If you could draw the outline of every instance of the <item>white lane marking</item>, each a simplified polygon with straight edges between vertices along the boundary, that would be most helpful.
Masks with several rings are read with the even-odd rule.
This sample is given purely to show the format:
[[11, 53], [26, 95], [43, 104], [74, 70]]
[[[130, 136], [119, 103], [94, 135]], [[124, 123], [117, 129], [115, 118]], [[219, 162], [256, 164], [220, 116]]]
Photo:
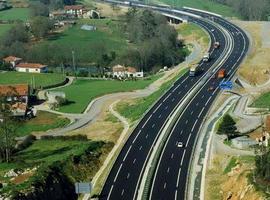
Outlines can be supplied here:
[[147, 139], [148, 137], [148, 133], [145, 138]]
[[196, 103], [196, 106], [200, 105], [198, 104], [200, 103]]
[[187, 88], [187, 85], [185, 85], [185, 88]]
[[201, 98], [202, 98], [203, 100], [204, 96], [203, 94]]
[[212, 97], [211, 95], [205, 104], [206, 107], [207, 105], [211, 99]]
[[190, 77], [186, 77], [181, 83], [182, 84]]
[[166, 187], [167, 183], [165, 181], [163, 188], [166, 189]]
[[175, 190], [175, 200], [177, 200], [177, 190]]
[[133, 161], [133, 163], [134, 165], [136, 161], [136, 157]]
[[134, 143], [141, 132], [141, 130], [139, 130], [139, 131], [134, 139], [132, 143]]
[[116, 182], [116, 180], [120, 171], [122, 167], [122, 162], [121, 164], [114, 179], [114, 182]]
[[198, 117], [199, 119], [200, 117], [203, 112], [205, 108], [204, 106], [203, 108], [199, 114]]
[[152, 116], [152, 114], [151, 114], [143, 125], [142, 128], [146, 127], [145, 126], [148, 122]]
[[180, 167], [178, 174], [176, 187], [180, 186], [179, 185], [179, 181], [181, 173], [181, 169]]
[[161, 102], [159, 105], [153, 112], [154, 113], [159, 109], [162, 104]]
[[153, 124], [152, 127], [153, 129], [155, 126], [155, 124]]
[[127, 174], [127, 179], [129, 179], [130, 175], [130, 173]]
[[162, 115], [160, 114], [158, 118], [161, 118]]
[[124, 192], [124, 188], [121, 193], [121, 196], [123, 196]]
[[183, 155], [182, 154], [181, 164], [180, 165], [182, 166], [184, 158], [186, 151], [186, 150], [185, 148]]
[[112, 185], [108, 196], [107, 199], [108, 200], [110, 199], [110, 196], [113, 189], [114, 185]]
[[168, 106], [166, 106], [165, 109], [166, 111], [168, 108]]
[[183, 131], [184, 130], [181, 130], [180, 135], [182, 135]]
[[177, 85], [176, 89], [175, 87], [174, 90], [171, 92], [175, 92], [175, 90], [179, 89], [177, 88], [181, 86], [179, 85], [181, 84]]
[[142, 146], [140, 146], [139, 150], [141, 151], [142, 150]]
[[171, 157], [172, 160], [174, 156], [174, 155], [172, 152]]
[[167, 173], [169, 173], [170, 169], [170, 167], [167, 168]]
[[218, 87], [217, 87], [212, 94], [212, 96], [218, 91]]
[[132, 147], [132, 145], [131, 145], [128, 150], [123, 160], [123, 162], [124, 162], [128, 154]]
[[175, 98], [173, 98], [172, 101], [173, 103], [175, 100]]
[[185, 123], [186, 123], [187, 125], [188, 121], [187, 119]]
[[192, 115], [194, 111], [191, 111], [191, 115]]
[[191, 135], [190, 133], [187, 141], [186, 146], [187, 148]]
[[191, 132], [193, 132], [194, 129], [198, 121], [198, 120], [197, 118], [192, 128]]
[[163, 101], [164, 103], [171, 95], [171, 93], [168, 93], [170, 94], [166, 97], [165, 98]]
[[180, 91], [179, 90], [178, 95], [180, 95], [182, 91]]

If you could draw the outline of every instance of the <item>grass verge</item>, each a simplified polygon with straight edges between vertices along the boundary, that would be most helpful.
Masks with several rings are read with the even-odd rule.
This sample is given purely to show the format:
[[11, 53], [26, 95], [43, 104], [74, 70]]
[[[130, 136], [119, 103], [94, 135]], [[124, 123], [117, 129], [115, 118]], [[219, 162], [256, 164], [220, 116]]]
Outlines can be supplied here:
[[73, 113], [79, 113], [83, 112], [89, 103], [94, 99], [101, 96], [112, 93], [121, 92], [133, 91], [134, 90], [143, 89], [163, 75], [155, 75], [145, 79], [134, 81], [129, 81], [107, 80], [86, 80], [80, 79], [76, 80], [73, 84], [67, 87], [56, 90], [65, 92], [68, 102], [67, 104], [60, 107], [59, 110], [60, 112]]
[[[4, 73], [0, 73], [0, 84], [6, 84], [4, 85], [11, 84], [22, 84], [22, 83], [31, 85], [35, 87], [36, 88], [44, 87], [57, 84], [62, 82], [64, 81], [66, 77], [58, 74], [52, 74], [48, 73], [44, 74], [31, 73], [15, 72], [2, 72]], [[33, 83], [34, 81], [34, 85]]]
[[19, 136], [23, 136], [28, 135], [35, 132], [44, 132], [49, 130], [58, 128], [63, 127], [71, 122], [70, 121], [70, 120], [66, 118], [59, 116], [59, 115], [43, 111], [38, 111], [36, 117], [28, 121], [22, 122], [17, 130], [17, 135]]
[[11, 8], [11, 9], [0, 11], [0, 20], [18, 20], [27, 21], [25, 20], [29, 19], [30, 15], [30, 9], [28, 8]]
[[162, 96], [167, 89], [181, 76], [188, 71], [187, 70], [186, 68], [185, 70], [183, 70], [175, 77], [161, 86], [160, 89], [149, 96], [142, 98], [140, 98], [131, 103], [129, 102], [124, 102], [117, 104], [117, 106], [116, 108], [119, 113], [126, 118], [133, 122], [141, 118], [141, 117], [156, 100], [161, 96]]
[[270, 108], [270, 92], [265, 93], [263, 94], [254, 101], [251, 106], [253, 107], [262, 108]]

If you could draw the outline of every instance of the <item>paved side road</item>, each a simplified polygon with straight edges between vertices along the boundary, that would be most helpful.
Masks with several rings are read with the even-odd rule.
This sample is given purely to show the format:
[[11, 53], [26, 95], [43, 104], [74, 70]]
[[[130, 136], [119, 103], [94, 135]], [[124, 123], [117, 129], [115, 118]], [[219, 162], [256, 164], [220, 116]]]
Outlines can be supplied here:
[[201, 46], [197, 43], [193, 43], [194, 48], [192, 52], [186, 59], [186, 61], [166, 72], [164, 76], [160, 79], [151, 84], [146, 88], [142, 90], [137, 90], [132, 92], [116, 93], [103, 96], [95, 99], [89, 104], [87, 108], [83, 114], [72, 114], [62, 113], [55, 111], [53, 111], [43, 106], [38, 106], [36, 110], [43, 110], [56, 113], [72, 119], [73, 123], [63, 128], [46, 132], [42, 135], [48, 135], [57, 136], [66, 134], [66, 133], [83, 127], [91, 124], [96, 121], [103, 108], [107, 101], [115, 101], [119, 99], [125, 99], [140, 98], [148, 96], [157, 91], [164, 82], [166, 80], [174, 73], [180, 72], [178, 71], [187, 67], [187, 64], [192, 62], [196, 60], [200, 57], [201, 51]]

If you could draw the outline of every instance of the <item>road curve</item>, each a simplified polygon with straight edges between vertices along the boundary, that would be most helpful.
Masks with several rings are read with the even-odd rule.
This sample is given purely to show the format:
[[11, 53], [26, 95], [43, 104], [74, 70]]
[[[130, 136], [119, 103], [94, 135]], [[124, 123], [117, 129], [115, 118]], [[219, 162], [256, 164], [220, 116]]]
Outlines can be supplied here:
[[[220, 90], [217, 85], [224, 79], [216, 79], [214, 80], [209, 80], [205, 86], [200, 90], [186, 108], [175, 125], [167, 141], [162, 153], [154, 176], [149, 199], [158, 200], [173, 199], [177, 200], [177, 199], [181, 200], [187, 198], [187, 188], [186, 188], [188, 180], [189, 170], [193, 150], [196, 144], [196, 139], [203, 121], [210, 107], [214, 101]], [[210, 17], [228, 31], [233, 39], [234, 47], [229, 57], [222, 67], [228, 72], [228, 76], [225, 80], [230, 80], [248, 51], [249, 41], [245, 33], [239, 28], [227, 21], [219, 17], [195, 11], [185, 10], [205, 17]], [[183, 142], [184, 146], [183, 148], [178, 148], [176, 143], [179, 141]], [[212, 85], [215, 89], [214, 91], [207, 91]]]
[[[173, 112], [197, 84], [206, 76], [208, 72], [215, 62], [220, 62], [220, 57], [227, 57], [232, 55], [228, 51], [228, 39], [222, 30], [212, 23], [202, 19], [190, 17], [190, 20], [201, 26], [209, 33], [212, 42], [212, 46], [214, 41], [220, 41], [221, 47], [214, 51], [211, 46], [210, 50], [212, 59], [207, 63], [199, 62], [200, 67], [204, 69], [203, 73], [196, 77], [190, 78], [187, 73], [180, 77], [173, 85], [156, 103], [146, 114], [134, 130], [130, 137], [118, 156], [112, 168], [101, 193], [98, 199], [136, 199], [138, 191], [138, 186], [141, 180], [144, 169], [154, 145], [162, 129]], [[152, 199], [173, 199], [175, 198], [176, 184], [177, 180], [173, 180], [177, 177], [180, 168], [187, 169], [180, 172], [181, 184], [178, 184], [177, 193], [177, 199], [183, 199], [185, 192], [185, 186], [189, 162], [192, 151], [192, 146], [195, 142], [196, 134], [188, 135], [188, 128], [192, 128], [194, 132], [197, 131], [202, 118], [206, 115], [207, 111], [218, 92], [218, 89], [208, 93], [207, 88], [212, 84], [217, 87], [218, 81], [213, 82], [207, 82], [205, 85], [190, 103], [180, 118], [185, 120], [179, 120], [167, 143], [163, 153], [156, 174], [152, 189], [151, 196]], [[179, 141], [179, 137], [188, 146], [182, 149], [176, 148], [175, 141]], [[164, 177], [168, 177], [165, 186], [162, 177], [167, 170], [169, 165], [176, 166], [175, 171], [170, 169]], [[227, 62], [223, 66], [231, 70], [231, 63]], [[177, 135], [180, 127], [184, 128], [181, 136]], [[197, 117], [192, 117], [193, 112], [195, 116], [202, 117], [196, 121], [191, 121]], [[202, 113], [198, 113], [199, 109], [204, 105], [204, 109]], [[171, 151], [178, 153], [179, 156], [172, 156]], [[172, 185], [172, 190], [165, 190], [171, 187], [167, 183]], [[229, 73], [233, 74], [236, 66]], [[181, 166], [176, 164], [182, 162]], [[169, 161], [167, 156], [169, 154]], [[173, 141], [171, 145], [170, 141]], [[164, 192], [164, 195], [160, 195]]]

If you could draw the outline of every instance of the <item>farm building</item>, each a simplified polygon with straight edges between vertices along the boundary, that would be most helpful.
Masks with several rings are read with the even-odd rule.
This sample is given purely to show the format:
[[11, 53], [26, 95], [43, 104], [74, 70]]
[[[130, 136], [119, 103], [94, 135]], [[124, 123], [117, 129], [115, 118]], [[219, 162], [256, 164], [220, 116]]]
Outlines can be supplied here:
[[16, 71], [21, 72], [39, 73], [44, 73], [48, 72], [48, 68], [47, 65], [45, 65], [37, 63], [18, 63], [20, 64], [16, 65]]
[[11, 110], [14, 116], [25, 116], [28, 107], [29, 93], [29, 86], [26, 84], [17, 84], [15, 85], [0, 85], [0, 96], [5, 97], [7, 103], [11, 106]]

